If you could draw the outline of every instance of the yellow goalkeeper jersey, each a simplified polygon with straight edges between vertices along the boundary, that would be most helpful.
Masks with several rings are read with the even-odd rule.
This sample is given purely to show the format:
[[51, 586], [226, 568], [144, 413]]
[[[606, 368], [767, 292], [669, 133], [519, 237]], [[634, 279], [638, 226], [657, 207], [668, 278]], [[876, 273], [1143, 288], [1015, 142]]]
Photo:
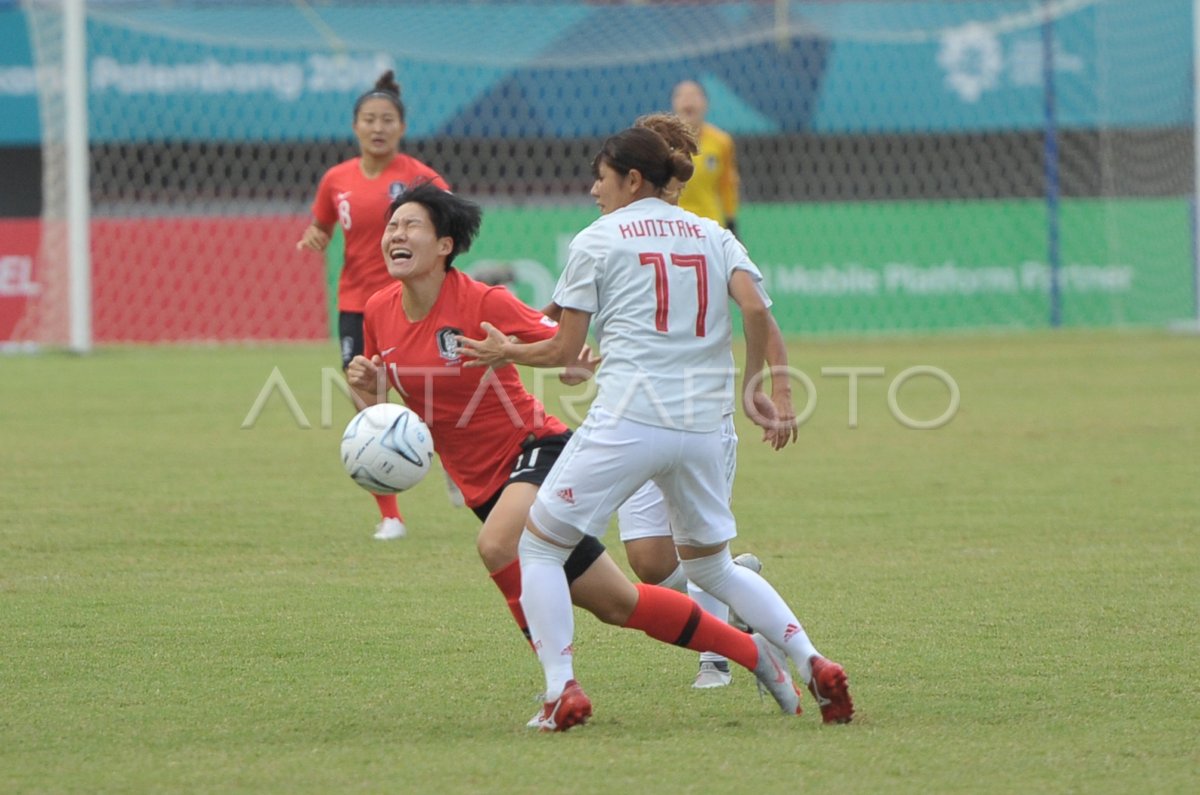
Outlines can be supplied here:
[[679, 205], [687, 210], [725, 225], [730, 218], [735, 218], [738, 210], [739, 175], [737, 169], [733, 139], [729, 134], [711, 124], [703, 123], [698, 137], [699, 153], [693, 156], [695, 171], [692, 177], [685, 185], [680, 196]]

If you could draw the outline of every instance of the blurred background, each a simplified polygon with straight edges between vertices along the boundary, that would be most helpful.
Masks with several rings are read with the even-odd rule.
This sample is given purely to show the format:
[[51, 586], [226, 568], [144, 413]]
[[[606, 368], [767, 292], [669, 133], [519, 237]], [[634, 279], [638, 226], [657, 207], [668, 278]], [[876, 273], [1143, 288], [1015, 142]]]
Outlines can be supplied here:
[[[764, 272], [782, 328], [791, 335], [1190, 324], [1196, 319], [1193, 0], [954, 0], [698, 2], [293, 2], [249, 1], [120, 2], [43, 2], [0, 2], [0, 346], [19, 349], [132, 342], [299, 341], [329, 339], [332, 289], [342, 260], [336, 240], [326, 257], [295, 251], [319, 178], [328, 167], [358, 153], [350, 127], [354, 102], [386, 68], [395, 68], [407, 108], [408, 131], [401, 148], [443, 173], [456, 191], [485, 204], [484, 233], [460, 266], [507, 270], [515, 292], [536, 306], [548, 298], [570, 237], [597, 216], [589, 196], [591, 160], [602, 139], [647, 112], [670, 109], [671, 87], [684, 78], [700, 82], [710, 98], [708, 120], [734, 136], [741, 175], [738, 233]], [[72, 144], [84, 148], [87, 246], [72, 253]], [[81, 67], [72, 66], [72, 30], [81, 11], [84, 47]], [[82, 89], [87, 121], [70, 110], [72, 84]]]

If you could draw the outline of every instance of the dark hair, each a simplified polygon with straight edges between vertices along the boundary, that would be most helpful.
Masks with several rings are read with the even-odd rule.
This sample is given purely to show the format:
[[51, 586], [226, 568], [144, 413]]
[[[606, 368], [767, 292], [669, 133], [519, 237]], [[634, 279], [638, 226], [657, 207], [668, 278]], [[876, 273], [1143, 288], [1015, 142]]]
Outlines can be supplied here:
[[694, 173], [694, 165], [689, 153], [680, 149], [674, 149], [657, 131], [644, 127], [632, 127], [605, 140], [592, 165], [593, 173], [598, 176], [600, 164], [606, 164], [623, 177], [636, 168], [648, 182], [660, 189], [665, 188], [673, 177], [685, 183]]
[[428, 213], [437, 237], [451, 237], [453, 242], [452, 250], [446, 257], [445, 266], [448, 271], [456, 255], [468, 251], [481, 226], [482, 211], [478, 204], [444, 190], [429, 182], [420, 182], [407, 189], [392, 201], [388, 214], [390, 218], [400, 206], [409, 203], [421, 204]]
[[362, 105], [369, 99], [381, 98], [391, 101], [398, 111], [401, 122], [405, 122], [405, 107], [401, 98], [401, 88], [395, 79], [394, 70], [387, 70], [377, 80], [373, 89], [359, 96], [355, 103], [353, 115], [355, 120]]

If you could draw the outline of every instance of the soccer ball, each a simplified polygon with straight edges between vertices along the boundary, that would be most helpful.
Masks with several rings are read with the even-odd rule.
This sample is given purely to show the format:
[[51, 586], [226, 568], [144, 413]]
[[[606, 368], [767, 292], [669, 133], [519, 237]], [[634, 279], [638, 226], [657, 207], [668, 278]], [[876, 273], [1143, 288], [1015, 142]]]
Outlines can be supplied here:
[[411, 488], [421, 481], [430, 470], [434, 453], [431, 433], [419, 416], [409, 408], [393, 403], [381, 403], [369, 407], [358, 413], [348, 424], [341, 441], [341, 457], [346, 471], [359, 486], [375, 494], [394, 494]]

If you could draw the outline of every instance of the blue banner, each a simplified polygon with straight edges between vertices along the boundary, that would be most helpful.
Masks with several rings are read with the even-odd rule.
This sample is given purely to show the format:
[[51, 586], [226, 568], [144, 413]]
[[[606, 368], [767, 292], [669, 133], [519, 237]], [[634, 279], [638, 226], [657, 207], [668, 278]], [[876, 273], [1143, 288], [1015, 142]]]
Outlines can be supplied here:
[[[1045, 5], [1024, 0], [982, 2], [792, 2], [781, 17], [777, 3], [606, 6], [576, 2], [513, 4], [394, 3], [378, 5], [207, 4], [169, 5], [88, 4], [89, 131], [96, 142], [164, 140], [298, 140], [349, 137], [351, 105], [384, 68], [396, 68], [409, 109], [409, 136], [572, 137], [605, 135], [642, 113], [666, 108], [672, 84], [683, 78], [700, 79], [711, 96], [710, 120], [736, 134], [1007, 131], [1042, 128], [1044, 85], [1041, 7], [1058, 9], [1053, 25], [1055, 90], [1059, 125], [1076, 128], [1186, 126], [1191, 124], [1191, 1], [1187, 0], [1061, 0]], [[0, 144], [31, 144], [39, 140], [36, 74], [24, 11], [0, 5]], [[61, 79], [55, 69], [42, 79]]]

